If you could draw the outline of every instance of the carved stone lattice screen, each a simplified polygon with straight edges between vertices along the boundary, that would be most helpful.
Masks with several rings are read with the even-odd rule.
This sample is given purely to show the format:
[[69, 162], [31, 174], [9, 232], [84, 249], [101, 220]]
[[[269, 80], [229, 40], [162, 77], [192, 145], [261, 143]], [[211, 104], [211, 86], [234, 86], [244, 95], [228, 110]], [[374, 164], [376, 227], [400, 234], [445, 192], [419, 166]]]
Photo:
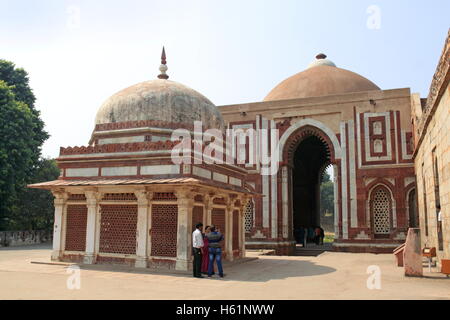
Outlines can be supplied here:
[[[221, 233], [225, 236], [226, 232], [225, 213], [225, 209], [215, 208], [213, 208], [211, 214], [211, 221], [214, 226], [215, 224], [216, 229], [219, 229]], [[222, 249], [226, 250], [226, 246], [225, 245], [226, 241], [222, 241]]]
[[68, 198], [68, 201], [81, 201], [85, 202], [86, 200], [86, 198], [84, 194], [70, 194]]
[[245, 231], [250, 233], [253, 226], [253, 202], [251, 201], [249, 201], [245, 207], [244, 211], [245, 225]]
[[79, 251], [84, 252], [86, 247], [86, 237], [87, 215], [87, 205], [68, 205], [67, 208], [66, 229], [65, 242], [65, 251]]
[[137, 199], [134, 193], [105, 193], [102, 200], [109, 201], [137, 201]]
[[[196, 224], [200, 222], [203, 223], [203, 207], [198, 206], [194, 206], [193, 210], [192, 219], [192, 231], [196, 230], [195, 229]], [[205, 230], [206, 226], [205, 225], [203, 230]]]
[[391, 201], [389, 192], [383, 187], [378, 187], [374, 192], [372, 198], [372, 205], [373, 225], [375, 234], [390, 234], [390, 219]]
[[172, 200], [176, 201], [177, 199], [176, 195], [172, 192], [155, 192], [153, 195], [153, 200]]
[[101, 205], [101, 215], [100, 238], [100, 252], [103, 253], [131, 254], [136, 254], [136, 241], [137, 219], [137, 205]]
[[151, 255], [159, 257], [177, 257], [177, 226], [178, 206], [170, 204], [154, 204], [152, 207], [152, 220], [151, 243]]

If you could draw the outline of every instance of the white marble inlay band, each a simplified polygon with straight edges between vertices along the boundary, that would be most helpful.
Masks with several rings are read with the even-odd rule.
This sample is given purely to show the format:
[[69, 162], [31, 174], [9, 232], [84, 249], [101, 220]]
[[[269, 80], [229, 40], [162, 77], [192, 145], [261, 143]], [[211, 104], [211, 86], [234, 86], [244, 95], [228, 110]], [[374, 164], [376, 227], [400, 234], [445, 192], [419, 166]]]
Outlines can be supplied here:
[[230, 175], [229, 179], [229, 183], [236, 186], [241, 186], [242, 184], [242, 180], [234, 177], [232, 177]]
[[101, 175], [104, 176], [128, 176], [137, 175], [137, 167], [135, 166], [130, 166], [128, 167], [105, 167], [101, 169]]
[[224, 183], [227, 183], [228, 182], [228, 178], [227, 175], [222, 174], [215, 172], [213, 172], [213, 180]]
[[206, 169], [194, 166], [193, 169], [193, 175], [195, 175], [203, 178], [210, 179], [211, 179], [211, 171]]
[[98, 168], [70, 168], [66, 169], [66, 177], [91, 177], [98, 176]]
[[179, 174], [180, 172], [180, 166], [178, 165], [157, 165], [153, 166], [142, 166], [141, 169], [141, 175], [154, 175], [175, 174]]
[[102, 145], [106, 144], [125, 143], [144, 142], [145, 140], [145, 136], [128, 136], [126, 137], [107, 138], [99, 139], [97, 144]]

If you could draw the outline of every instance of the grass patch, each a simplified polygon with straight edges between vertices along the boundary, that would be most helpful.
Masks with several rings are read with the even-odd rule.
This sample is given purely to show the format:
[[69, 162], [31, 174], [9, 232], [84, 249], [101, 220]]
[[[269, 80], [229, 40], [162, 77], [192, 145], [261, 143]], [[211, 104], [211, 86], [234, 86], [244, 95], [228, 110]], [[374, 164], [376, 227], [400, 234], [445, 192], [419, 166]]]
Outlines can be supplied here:
[[334, 233], [332, 232], [325, 232], [324, 241], [324, 243], [333, 243], [334, 241]]

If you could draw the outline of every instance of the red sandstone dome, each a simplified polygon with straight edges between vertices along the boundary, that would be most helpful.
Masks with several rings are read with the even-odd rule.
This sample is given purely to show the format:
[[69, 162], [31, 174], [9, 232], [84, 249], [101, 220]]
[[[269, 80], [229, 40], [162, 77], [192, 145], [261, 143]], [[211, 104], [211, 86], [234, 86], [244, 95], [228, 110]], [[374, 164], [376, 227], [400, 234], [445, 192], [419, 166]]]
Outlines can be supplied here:
[[264, 101], [270, 101], [288, 99], [315, 97], [367, 91], [380, 90], [379, 87], [369, 80], [356, 73], [336, 67], [334, 63], [327, 59], [324, 54], [319, 54], [316, 61], [310, 64], [309, 68], [286, 79], [279, 84], [265, 97]]

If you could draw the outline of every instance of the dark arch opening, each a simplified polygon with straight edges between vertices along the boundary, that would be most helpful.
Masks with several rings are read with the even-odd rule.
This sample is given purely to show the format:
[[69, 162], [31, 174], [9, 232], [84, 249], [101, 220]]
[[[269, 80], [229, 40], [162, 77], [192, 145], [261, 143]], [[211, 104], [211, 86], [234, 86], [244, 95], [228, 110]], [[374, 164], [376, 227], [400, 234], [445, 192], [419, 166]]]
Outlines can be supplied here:
[[301, 239], [304, 235], [302, 230], [321, 226], [320, 201], [320, 185], [326, 169], [330, 162], [330, 153], [326, 142], [314, 135], [310, 135], [301, 140], [294, 152], [292, 176], [293, 178], [293, 222], [294, 236], [298, 243], [303, 243]]
[[408, 200], [408, 207], [409, 223], [409, 227], [412, 228], [418, 228], [419, 226], [418, 213], [417, 208], [416, 195], [416, 191], [417, 190], [413, 189], [409, 192], [408, 197], [407, 202]]

